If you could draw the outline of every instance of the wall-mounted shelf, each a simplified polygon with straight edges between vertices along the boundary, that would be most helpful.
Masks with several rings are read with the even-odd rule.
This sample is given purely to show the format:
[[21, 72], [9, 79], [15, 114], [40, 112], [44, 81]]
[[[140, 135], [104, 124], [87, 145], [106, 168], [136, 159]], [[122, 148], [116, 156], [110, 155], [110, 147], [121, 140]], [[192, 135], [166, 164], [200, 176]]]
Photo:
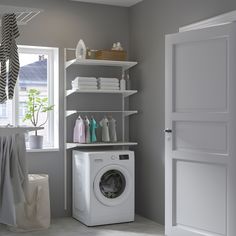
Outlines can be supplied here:
[[66, 111], [66, 116], [68, 117], [75, 114], [80, 113], [104, 113], [108, 114], [117, 113], [121, 113], [125, 116], [129, 116], [135, 114], [139, 113], [137, 112], [139, 111], [83, 111], [71, 110], [69, 111], [70, 110]]
[[85, 59], [74, 59], [69, 61], [68, 60], [65, 64], [66, 69], [67, 68], [72, 65], [76, 65], [93, 66], [105, 66], [120, 67], [124, 70], [127, 70], [136, 65], [137, 65], [137, 62], [125, 61], [117, 61], [103, 60]]
[[[134, 114], [139, 113], [136, 111], [129, 111], [129, 104], [126, 98], [138, 92], [137, 90], [99, 90], [101, 89], [93, 90], [82, 90], [76, 89], [68, 90], [71, 86], [71, 80], [76, 76], [83, 76], [78, 73], [80, 68], [83, 75], [83, 69], [79, 66], [94, 66], [96, 70], [98, 65], [105, 68], [100, 68], [105, 71], [103, 75], [107, 75], [105, 70], [111, 71], [109, 67], [113, 67], [116, 77], [119, 72], [125, 73], [129, 69], [137, 65], [137, 62], [129, 61], [121, 61], [99, 60], [88, 59], [78, 60], [79, 59], [67, 60], [74, 53], [75, 49], [68, 49], [68, 48], [64, 50], [64, 61], [65, 89], [66, 89], [64, 98], [65, 110], [64, 112], [65, 116], [65, 120], [64, 129], [65, 133], [64, 166], [64, 182], [65, 190], [64, 194], [65, 204], [65, 209], [67, 209], [67, 168], [68, 150], [71, 150], [75, 148], [98, 147], [108, 147], [127, 148], [130, 146], [139, 145], [135, 142], [128, 142], [128, 122], [127, 117]], [[117, 130], [119, 142], [112, 143], [112, 142], [107, 143], [101, 142], [86, 144], [73, 143], [72, 135], [67, 135], [67, 130], [68, 128], [73, 132], [71, 123], [73, 119], [76, 120], [76, 115], [82, 113], [100, 114], [105, 113], [106, 115], [113, 114], [119, 114], [118, 118], [120, 123], [117, 127], [120, 130]], [[79, 111], [80, 106], [79, 102], [83, 100], [83, 95], [87, 95], [88, 93], [91, 97], [93, 103], [92, 107], [86, 107], [88, 110]], [[99, 108], [99, 102], [103, 102], [103, 100], [105, 105], [106, 102], [111, 103], [108, 107], [102, 106], [104, 110], [96, 110], [96, 105], [97, 103]], [[112, 97], [114, 97], [114, 101], [120, 101], [120, 106], [115, 102], [114, 103], [116, 107], [112, 106]], [[74, 94], [83, 94], [79, 97], [68, 97]], [[70, 109], [76, 109], [74, 110], [68, 110], [67, 106], [70, 102]], [[101, 94], [101, 98], [98, 96], [93, 96], [96, 94]], [[73, 70], [69, 70], [71, 66], [73, 66]], [[118, 72], [117, 68], [123, 70]], [[71, 104], [72, 101], [77, 103], [76, 104]], [[97, 133], [101, 136], [101, 131]], [[68, 74], [72, 73], [73, 77]], [[100, 141], [101, 137], [97, 139]], [[94, 74], [93, 76], [99, 76]], [[98, 101], [99, 98], [102, 101]], [[92, 111], [93, 108], [96, 111]], [[88, 99], [88, 96], [85, 98]]]
[[67, 150], [70, 149], [82, 147], [100, 147], [117, 146], [134, 146], [139, 144], [135, 142], [116, 142], [114, 143], [92, 143], [88, 144], [72, 143], [67, 143], [66, 146]]
[[[25, 25], [35, 17], [43, 10], [40, 9], [30, 8], [14, 6], [4, 5], [0, 5], [0, 17], [1, 17], [5, 14], [15, 13], [16, 14], [17, 24], [20, 25]], [[1, 26], [1, 22], [0, 20], [0, 24]]]
[[67, 90], [66, 94], [67, 96], [71, 95], [75, 93], [84, 94], [88, 93], [89, 95], [89, 93], [94, 94], [121, 94], [125, 97], [131, 96], [132, 95], [138, 92], [137, 90]]

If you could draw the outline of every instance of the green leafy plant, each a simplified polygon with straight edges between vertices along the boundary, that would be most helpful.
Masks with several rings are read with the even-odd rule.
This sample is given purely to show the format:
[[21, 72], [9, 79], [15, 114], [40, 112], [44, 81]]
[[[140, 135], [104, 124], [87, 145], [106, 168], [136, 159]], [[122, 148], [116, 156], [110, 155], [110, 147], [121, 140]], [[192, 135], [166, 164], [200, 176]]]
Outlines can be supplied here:
[[[53, 110], [54, 106], [55, 105], [49, 105], [48, 102], [48, 98], [40, 98], [40, 91], [36, 89], [31, 89], [28, 91], [27, 110], [27, 111], [23, 119], [23, 121], [29, 120], [33, 125], [35, 127], [41, 127], [45, 125], [48, 119], [48, 112]], [[46, 117], [45, 121], [39, 124], [39, 118], [41, 113], [47, 113], [47, 117]], [[35, 131], [35, 135], [37, 136], [37, 131]]]

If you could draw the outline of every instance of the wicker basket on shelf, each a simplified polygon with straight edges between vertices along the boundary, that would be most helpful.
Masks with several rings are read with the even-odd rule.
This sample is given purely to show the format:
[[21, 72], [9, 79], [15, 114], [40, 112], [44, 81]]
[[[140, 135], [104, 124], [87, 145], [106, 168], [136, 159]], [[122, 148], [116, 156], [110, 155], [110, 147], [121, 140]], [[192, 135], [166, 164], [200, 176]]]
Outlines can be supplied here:
[[126, 51], [116, 50], [99, 50], [95, 52], [95, 59], [100, 60], [105, 60], [122, 61], [126, 61], [127, 59], [127, 53]]

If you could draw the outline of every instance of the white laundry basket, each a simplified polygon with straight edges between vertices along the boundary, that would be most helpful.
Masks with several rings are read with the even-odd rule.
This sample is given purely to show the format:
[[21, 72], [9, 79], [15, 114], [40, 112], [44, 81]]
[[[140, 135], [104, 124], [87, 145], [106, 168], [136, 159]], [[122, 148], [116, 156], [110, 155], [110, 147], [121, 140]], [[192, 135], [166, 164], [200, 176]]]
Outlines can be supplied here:
[[42, 175], [44, 174], [37, 175], [32, 173], [29, 177], [29, 189], [28, 204], [21, 204], [16, 207], [16, 219], [17, 227], [10, 228], [11, 231], [29, 231], [40, 230], [49, 228], [50, 224], [50, 205], [49, 190], [48, 175]]

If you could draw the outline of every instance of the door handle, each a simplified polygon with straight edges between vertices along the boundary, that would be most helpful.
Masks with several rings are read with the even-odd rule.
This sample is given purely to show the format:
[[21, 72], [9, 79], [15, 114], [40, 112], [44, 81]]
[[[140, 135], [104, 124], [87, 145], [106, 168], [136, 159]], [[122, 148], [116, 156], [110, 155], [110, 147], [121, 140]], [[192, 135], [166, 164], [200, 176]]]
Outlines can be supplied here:
[[170, 129], [165, 129], [164, 132], [167, 133], [172, 133], [172, 130]]

